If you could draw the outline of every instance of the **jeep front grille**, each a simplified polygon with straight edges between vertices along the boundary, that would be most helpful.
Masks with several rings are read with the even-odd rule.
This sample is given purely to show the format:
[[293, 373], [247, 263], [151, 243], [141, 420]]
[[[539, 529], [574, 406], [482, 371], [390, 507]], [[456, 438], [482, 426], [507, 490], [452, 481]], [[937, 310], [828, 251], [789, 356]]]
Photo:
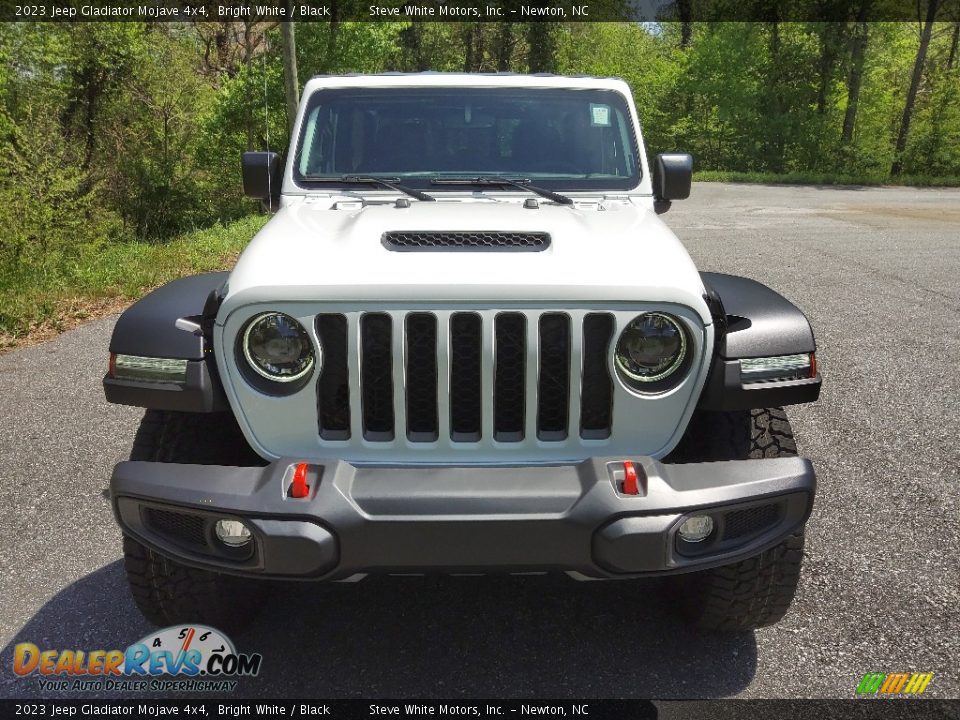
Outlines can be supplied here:
[[[615, 325], [613, 315], [605, 312], [578, 313], [527, 311], [480, 312], [464, 311], [369, 312], [358, 316], [324, 312], [316, 317], [316, 328], [323, 350], [323, 367], [317, 382], [319, 433], [323, 440], [351, 440], [351, 405], [360, 415], [359, 431], [365, 441], [379, 443], [405, 437], [411, 443], [429, 443], [445, 437], [454, 443], [474, 443], [491, 438], [498, 443], [516, 443], [533, 438], [540, 441], [566, 441], [571, 433], [591, 440], [609, 438], [613, 422], [613, 386], [608, 367], [608, 353]], [[351, 356], [358, 371], [352, 378], [349, 371]], [[348, 320], [359, 323], [356, 331], [348, 331]]]

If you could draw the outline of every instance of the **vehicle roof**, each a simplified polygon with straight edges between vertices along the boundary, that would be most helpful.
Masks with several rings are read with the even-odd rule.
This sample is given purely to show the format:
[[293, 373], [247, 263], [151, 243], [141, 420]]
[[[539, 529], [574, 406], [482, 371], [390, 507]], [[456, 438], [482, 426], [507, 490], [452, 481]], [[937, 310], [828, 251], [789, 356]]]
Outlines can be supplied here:
[[620, 78], [579, 75], [571, 76], [551, 74], [528, 74], [503, 72], [489, 73], [459, 73], [437, 72], [397, 73], [322, 75], [315, 76], [308, 81], [304, 89], [305, 94], [320, 88], [353, 87], [528, 87], [594, 89], [606, 89], [629, 93], [628, 85]]

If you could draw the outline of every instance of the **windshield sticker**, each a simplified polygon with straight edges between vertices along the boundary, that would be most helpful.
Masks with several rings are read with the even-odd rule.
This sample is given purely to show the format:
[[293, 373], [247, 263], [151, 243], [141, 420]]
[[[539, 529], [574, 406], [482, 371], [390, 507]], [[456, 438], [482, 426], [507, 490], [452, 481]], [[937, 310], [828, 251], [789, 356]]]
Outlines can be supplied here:
[[610, 126], [610, 107], [606, 105], [590, 103], [591, 117], [591, 124], [594, 126]]

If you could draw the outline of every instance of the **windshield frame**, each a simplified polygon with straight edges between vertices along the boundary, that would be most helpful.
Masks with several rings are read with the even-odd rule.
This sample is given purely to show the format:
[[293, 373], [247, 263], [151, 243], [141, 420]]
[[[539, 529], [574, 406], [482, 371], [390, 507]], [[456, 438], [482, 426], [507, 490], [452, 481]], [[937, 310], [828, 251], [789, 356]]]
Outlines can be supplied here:
[[[551, 177], [533, 172], [522, 174], [539, 187], [559, 193], [620, 194], [641, 192], [644, 176], [644, 148], [637, 131], [633, 107], [628, 95], [614, 88], [605, 87], [555, 86], [488, 86], [452, 85], [430, 86], [358, 86], [321, 87], [313, 91], [305, 103], [297, 131], [295, 152], [290, 155], [289, 177], [295, 189], [302, 192], [328, 192], [333, 189], [355, 193], [358, 189], [354, 183], [336, 183], [336, 176], [356, 173], [335, 173], [319, 181], [310, 179], [300, 171], [302, 154], [306, 144], [310, 117], [317, 107], [334, 96], [354, 95], [382, 91], [399, 94], [451, 92], [484, 94], [490, 91], [514, 91], [525, 96], [539, 92], [555, 94], [582, 93], [616, 97], [616, 109], [622, 113], [625, 139], [629, 144], [629, 152], [633, 155], [634, 172], [631, 176], [577, 177]], [[451, 186], [447, 188], [431, 183], [433, 179], [448, 173], [460, 177], [466, 174], [478, 174], [493, 175], [489, 172], [477, 173], [432, 169], [413, 173], [389, 173], [407, 187], [439, 194], [472, 194], [477, 188]], [[521, 189], [483, 187], [483, 193], [524, 193]], [[371, 187], [371, 192], [393, 192]]]

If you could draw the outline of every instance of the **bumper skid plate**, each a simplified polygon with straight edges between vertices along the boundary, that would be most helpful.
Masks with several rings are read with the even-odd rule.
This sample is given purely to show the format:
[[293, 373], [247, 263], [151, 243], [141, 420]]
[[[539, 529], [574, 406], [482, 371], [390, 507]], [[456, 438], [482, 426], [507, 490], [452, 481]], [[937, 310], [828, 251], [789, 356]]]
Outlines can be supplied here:
[[[290, 497], [289, 490], [299, 458], [283, 458], [265, 467], [236, 467], [134, 462], [117, 464], [110, 483], [115, 514], [124, 531], [159, 552], [190, 565], [241, 575], [303, 579], [342, 579], [368, 572], [515, 572], [562, 570], [588, 577], [628, 577], [690, 571], [734, 562], [768, 549], [802, 527], [811, 511], [816, 483], [811, 463], [801, 457], [670, 465], [647, 457], [619, 458], [600, 457], [569, 465], [509, 467], [407, 467], [355, 466], [343, 461], [308, 461], [306, 498]], [[244, 521], [254, 537], [246, 549], [220, 544], [213, 528], [220, 518]], [[707, 513], [713, 521], [713, 532], [700, 543], [684, 543], [676, 533], [686, 517]], [[632, 462], [639, 478], [636, 494], [623, 493], [624, 460]]]

